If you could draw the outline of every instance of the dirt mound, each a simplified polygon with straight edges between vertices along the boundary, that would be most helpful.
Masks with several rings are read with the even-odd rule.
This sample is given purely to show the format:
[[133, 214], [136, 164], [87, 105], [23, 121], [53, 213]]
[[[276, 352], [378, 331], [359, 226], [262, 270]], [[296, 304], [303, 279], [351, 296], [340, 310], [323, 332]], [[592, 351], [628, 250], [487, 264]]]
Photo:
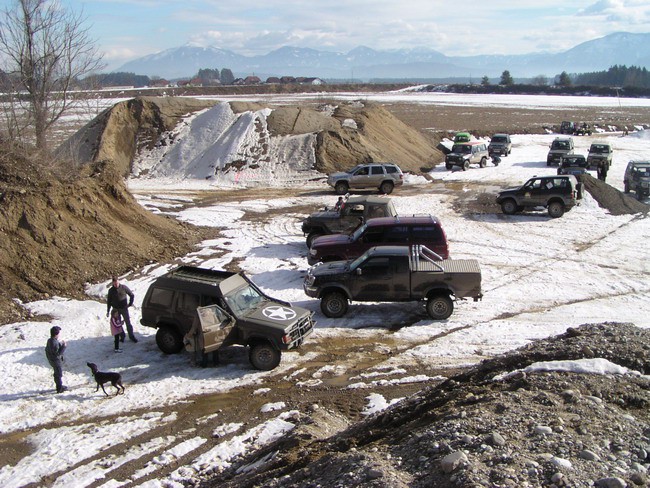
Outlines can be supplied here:
[[207, 231], [180, 223], [176, 220], [155, 215], [142, 208], [127, 191], [122, 178], [112, 162], [100, 163], [86, 168], [87, 172], [72, 181], [63, 181], [32, 162], [28, 156], [8, 150], [5, 146], [0, 153], [0, 228], [4, 238], [0, 241], [0, 323], [7, 323], [19, 320], [25, 312], [13, 302], [14, 297], [27, 301], [55, 295], [84, 298], [83, 289], [85, 283], [105, 280], [113, 273], [121, 273], [153, 261], [165, 261], [187, 253]]
[[[229, 470], [200, 485], [206, 487], [272, 487], [357, 486], [361, 487], [504, 486], [618, 486], [647, 485], [646, 465], [650, 460], [650, 440], [647, 426], [650, 419], [650, 392], [646, 375], [650, 372], [649, 331], [627, 324], [598, 324], [582, 326], [555, 337], [534, 342], [520, 349], [484, 362], [435, 386], [426, 389], [374, 416], [324, 440], [315, 437], [309, 443], [290, 435], [233, 465]], [[527, 371], [523, 369], [535, 362], [591, 360], [600, 364], [615, 363], [628, 368], [636, 374], [593, 374], [553, 371]]]
[[646, 213], [650, 210], [649, 206], [607, 184], [607, 183], [595, 178], [588, 174], [585, 174], [580, 177], [584, 187], [598, 203], [600, 207], [605, 208], [613, 215], [617, 215], [641, 213]]
[[403, 170], [418, 173], [431, 168], [437, 163], [444, 160], [444, 155], [436, 148], [434, 143], [417, 130], [402, 122], [381, 106], [376, 104], [351, 104], [343, 106], [338, 106], [332, 115], [341, 122], [341, 127], [336, 130], [328, 130], [318, 133], [317, 164], [316, 169], [324, 173], [346, 169], [360, 163], [389, 161], [397, 163]]
[[120, 102], [105, 111], [82, 128], [58, 149], [57, 153], [60, 157], [74, 161], [81, 165], [87, 163], [97, 161], [113, 161], [118, 171], [125, 177], [130, 173], [133, 158], [140, 149], [153, 146], [163, 132], [171, 130], [181, 118], [194, 112], [212, 106], [216, 102], [182, 97], [143, 97]]

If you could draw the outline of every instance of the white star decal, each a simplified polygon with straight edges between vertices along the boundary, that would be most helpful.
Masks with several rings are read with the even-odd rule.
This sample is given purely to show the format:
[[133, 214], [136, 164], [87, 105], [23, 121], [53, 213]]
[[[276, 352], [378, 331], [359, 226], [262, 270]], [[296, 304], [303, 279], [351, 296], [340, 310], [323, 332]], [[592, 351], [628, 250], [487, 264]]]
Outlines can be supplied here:
[[264, 316], [270, 319], [277, 320], [288, 320], [292, 319], [296, 316], [296, 312], [292, 309], [281, 306], [270, 306], [265, 308], [262, 312]]

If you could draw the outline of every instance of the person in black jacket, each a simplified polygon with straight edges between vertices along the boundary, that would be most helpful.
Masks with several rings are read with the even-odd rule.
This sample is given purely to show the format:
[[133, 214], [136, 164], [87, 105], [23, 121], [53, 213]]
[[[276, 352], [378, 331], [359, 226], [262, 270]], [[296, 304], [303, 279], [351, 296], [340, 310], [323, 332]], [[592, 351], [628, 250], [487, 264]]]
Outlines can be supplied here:
[[133, 342], [137, 343], [138, 341], [134, 334], [133, 326], [132, 326], [129, 315], [128, 308], [132, 306], [134, 301], [134, 294], [125, 284], [120, 284], [117, 276], [113, 275], [112, 278], [112, 285], [109, 289], [107, 297], [107, 312], [106, 317], [110, 316], [111, 307], [119, 312], [125, 322], [129, 338]]
[[60, 327], [55, 326], [50, 329], [51, 336], [48, 340], [45, 349], [47, 359], [54, 371], [53, 375], [57, 393], [67, 392], [68, 388], [62, 384], [63, 364], [63, 354], [66, 348], [66, 342], [59, 340]]

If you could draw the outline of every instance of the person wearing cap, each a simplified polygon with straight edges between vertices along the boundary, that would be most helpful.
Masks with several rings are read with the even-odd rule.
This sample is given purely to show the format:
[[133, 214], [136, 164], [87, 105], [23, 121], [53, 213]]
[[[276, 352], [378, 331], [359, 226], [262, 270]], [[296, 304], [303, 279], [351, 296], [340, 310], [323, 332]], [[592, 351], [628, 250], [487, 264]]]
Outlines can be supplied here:
[[133, 326], [132, 326], [129, 315], [128, 308], [132, 306], [134, 301], [134, 294], [126, 285], [119, 283], [118, 276], [114, 275], [112, 277], [112, 285], [109, 289], [107, 297], [107, 312], [106, 317], [109, 317], [111, 309], [117, 310], [123, 319], [126, 326], [128, 335], [131, 341], [137, 343], [138, 341], [134, 334]]
[[53, 375], [57, 393], [67, 392], [68, 388], [62, 384], [63, 364], [63, 354], [66, 348], [66, 342], [59, 339], [61, 328], [57, 326], [53, 326], [50, 330], [50, 337], [47, 342], [45, 349], [47, 359], [54, 371]]

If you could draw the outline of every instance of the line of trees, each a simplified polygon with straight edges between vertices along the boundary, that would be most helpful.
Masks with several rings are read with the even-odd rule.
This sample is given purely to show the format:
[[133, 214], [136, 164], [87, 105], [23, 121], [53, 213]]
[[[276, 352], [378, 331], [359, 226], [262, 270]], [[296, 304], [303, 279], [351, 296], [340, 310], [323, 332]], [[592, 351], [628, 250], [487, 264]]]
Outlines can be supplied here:
[[574, 80], [575, 84], [598, 86], [623, 87], [650, 88], [650, 74], [646, 68], [631, 66], [629, 68], [624, 65], [614, 65], [606, 71], [594, 72], [586, 73], [575, 75]]

